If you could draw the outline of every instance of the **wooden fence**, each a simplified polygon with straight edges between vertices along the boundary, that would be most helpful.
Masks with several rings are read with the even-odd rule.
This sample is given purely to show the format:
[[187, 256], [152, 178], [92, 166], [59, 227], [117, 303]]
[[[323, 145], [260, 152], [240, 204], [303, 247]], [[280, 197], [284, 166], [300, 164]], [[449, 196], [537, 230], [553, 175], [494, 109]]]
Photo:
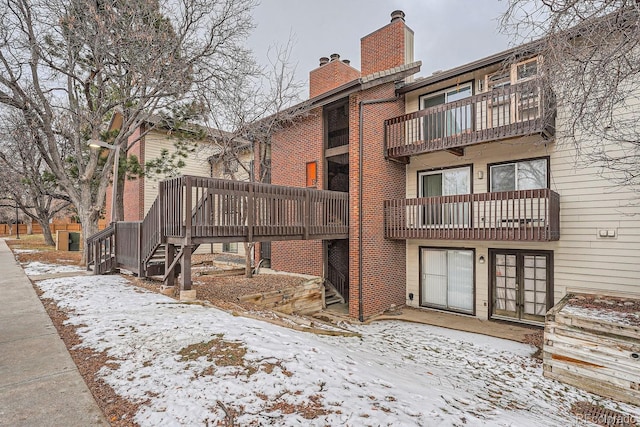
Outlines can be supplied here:
[[[81, 231], [81, 224], [75, 223], [69, 224], [49, 224], [49, 227], [54, 236], [57, 231]], [[6, 236], [11, 235], [16, 233], [15, 224], [12, 228], [9, 224], [0, 224], [0, 236]], [[32, 234], [42, 234], [43, 231], [41, 226], [35, 222], [32, 226]], [[19, 234], [23, 234], [26, 235], [28, 230], [28, 224], [19, 224], [19, 229], [18, 227]]]

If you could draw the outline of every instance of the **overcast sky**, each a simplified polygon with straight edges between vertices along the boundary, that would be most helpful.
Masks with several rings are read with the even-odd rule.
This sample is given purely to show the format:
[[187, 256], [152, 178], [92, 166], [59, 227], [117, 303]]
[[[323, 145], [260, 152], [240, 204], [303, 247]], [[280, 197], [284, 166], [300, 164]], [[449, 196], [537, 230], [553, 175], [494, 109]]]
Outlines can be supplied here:
[[360, 69], [360, 38], [389, 23], [391, 12], [398, 9], [405, 11], [407, 24], [415, 33], [415, 60], [421, 60], [423, 64], [419, 75], [430, 75], [433, 71], [449, 69], [509, 48], [509, 38], [499, 33], [499, 17], [506, 7], [506, 1], [490, 0], [261, 0], [261, 4], [254, 10], [254, 17], [257, 27], [248, 42], [260, 62], [267, 63], [267, 49], [274, 44], [285, 45], [291, 33], [295, 43], [292, 56], [297, 70], [297, 79], [308, 83], [308, 72], [319, 65], [318, 58], [337, 53], [344, 59], [349, 59], [355, 68]]

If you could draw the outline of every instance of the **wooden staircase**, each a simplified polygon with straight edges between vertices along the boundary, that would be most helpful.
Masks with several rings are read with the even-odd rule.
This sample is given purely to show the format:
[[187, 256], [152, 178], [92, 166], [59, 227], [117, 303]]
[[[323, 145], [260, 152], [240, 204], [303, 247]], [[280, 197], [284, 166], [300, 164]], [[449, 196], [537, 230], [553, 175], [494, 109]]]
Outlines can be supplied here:
[[180, 272], [182, 290], [188, 290], [191, 286], [191, 255], [202, 243], [241, 242], [253, 242], [279, 240], [326, 240], [348, 238], [348, 193], [247, 182], [188, 176], [182, 176], [160, 182], [158, 196], [142, 221], [119, 221], [87, 239], [88, 269], [93, 269], [94, 274], [106, 274], [122, 268], [131, 271], [141, 277], [161, 276], [166, 285], [171, 286]]
[[348, 279], [337, 267], [328, 262], [327, 276], [324, 281], [325, 289], [325, 305], [328, 306], [335, 304], [345, 304], [348, 298]]

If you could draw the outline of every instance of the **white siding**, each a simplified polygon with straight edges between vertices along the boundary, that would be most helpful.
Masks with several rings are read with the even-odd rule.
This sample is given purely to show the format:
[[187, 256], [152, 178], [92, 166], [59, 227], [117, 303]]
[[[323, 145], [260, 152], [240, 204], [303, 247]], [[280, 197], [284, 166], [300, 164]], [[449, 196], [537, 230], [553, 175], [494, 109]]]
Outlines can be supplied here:
[[[226, 179], [234, 178], [237, 180], [245, 181], [250, 179], [250, 164], [253, 159], [253, 152], [250, 151], [239, 154], [239, 159], [243, 166], [238, 166], [237, 172], [234, 172], [232, 176], [224, 173], [224, 168], [222, 162], [214, 163], [212, 173], [212, 177]], [[213, 253], [222, 253], [222, 243], [211, 244]], [[244, 256], [246, 252], [242, 242], [238, 242], [238, 250], [237, 254]]]
[[[159, 130], [154, 130], [145, 136], [144, 157], [146, 162], [160, 157], [162, 149], [167, 149], [170, 153], [175, 152], [174, 140], [169, 137], [166, 132]], [[178, 173], [182, 175], [191, 175], [208, 177], [210, 174], [210, 167], [207, 159], [207, 155], [201, 150], [196, 150], [196, 152], [189, 154], [188, 158], [184, 159], [186, 165]], [[165, 178], [160, 176], [152, 178], [145, 178], [144, 183], [144, 208], [145, 216], [158, 195], [158, 182]]]
[[[556, 303], [567, 291], [578, 291], [640, 296], [640, 207], [637, 202], [637, 195], [628, 189], [621, 188], [599, 175], [597, 169], [576, 163], [574, 147], [568, 141], [560, 139], [554, 142], [546, 142], [537, 136], [467, 147], [462, 158], [446, 152], [431, 153], [413, 157], [406, 170], [407, 198], [418, 197], [417, 174], [419, 170], [473, 164], [473, 193], [487, 192], [487, 164], [543, 156], [550, 156], [551, 189], [560, 194], [560, 241], [539, 243], [412, 240], [407, 241], [407, 294], [414, 293], [413, 303], [407, 299], [407, 304], [417, 306], [419, 302], [419, 246], [475, 248], [476, 254], [476, 316], [487, 319], [489, 267], [488, 248], [552, 250], [554, 254], [554, 294]], [[599, 238], [599, 230], [615, 230], [616, 237]], [[481, 255], [485, 257], [485, 264], [479, 264], [477, 260]], [[483, 171], [483, 179], [478, 178], [478, 171]], [[407, 97], [407, 105], [414, 98]]]

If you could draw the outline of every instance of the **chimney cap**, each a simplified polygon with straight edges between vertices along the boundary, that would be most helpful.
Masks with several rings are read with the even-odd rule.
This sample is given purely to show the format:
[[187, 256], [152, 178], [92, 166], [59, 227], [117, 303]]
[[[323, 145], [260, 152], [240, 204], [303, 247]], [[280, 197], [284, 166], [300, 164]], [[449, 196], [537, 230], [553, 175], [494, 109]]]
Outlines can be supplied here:
[[347, 59], [345, 59], [341, 61], [343, 62], [343, 63], [347, 65], [349, 65], [351, 61]]
[[340, 59], [340, 55], [336, 53], [332, 54], [330, 56], [331, 61], [335, 61]]
[[327, 57], [321, 57], [319, 60], [319, 65], [321, 66], [327, 64], [329, 62], [329, 58]]
[[399, 20], [405, 21], [405, 13], [401, 10], [396, 10], [391, 13], [391, 22], [395, 22]]

